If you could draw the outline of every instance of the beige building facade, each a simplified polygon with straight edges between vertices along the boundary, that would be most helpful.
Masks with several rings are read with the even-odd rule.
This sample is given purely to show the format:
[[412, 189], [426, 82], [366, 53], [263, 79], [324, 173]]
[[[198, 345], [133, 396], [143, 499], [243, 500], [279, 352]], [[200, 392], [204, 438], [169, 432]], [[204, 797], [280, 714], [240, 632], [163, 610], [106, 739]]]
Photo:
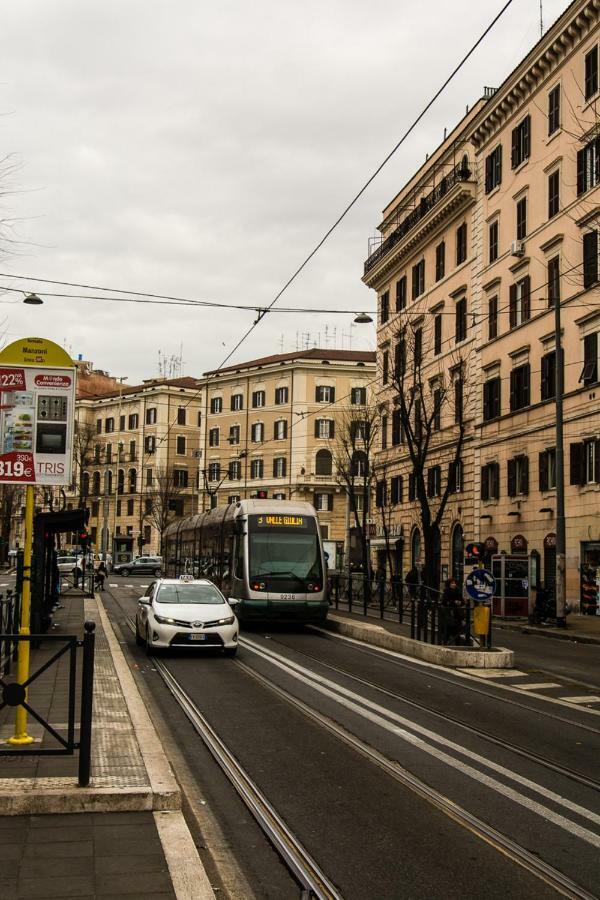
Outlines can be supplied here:
[[324, 539], [332, 543], [330, 554], [334, 551], [338, 562], [346, 544], [349, 524], [348, 501], [335, 466], [337, 434], [336, 429], [342, 410], [367, 406], [375, 373], [375, 354], [370, 352], [314, 349], [265, 357], [205, 374], [205, 431], [201, 477], [204, 482], [206, 507], [253, 497], [286, 500], [305, 500], [314, 504], [317, 510]]
[[[596, 0], [573, 2], [498, 90], [486, 90], [483, 97], [383, 213], [381, 240], [366, 260], [364, 280], [379, 296], [378, 364], [381, 381], [379, 395], [389, 422], [393, 415], [397, 387], [386, 373], [403, 329], [423, 328], [423, 390], [433, 391], [437, 380], [457, 378], [457, 363], [463, 367], [464, 445], [461, 488], [449, 495], [440, 530], [440, 571], [458, 574], [463, 540], [485, 542], [487, 553], [537, 554], [535, 578], [552, 583], [555, 570], [556, 492], [555, 389], [555, 304], [560, 303], [562, 340], [565, 348], [565, 462], [568, 601], [579, 602], [580, 565], [588, 562], [600, 571], [600, 390], [598, 333], [600, 329], [599, 251], [600, 181], [599, 71], [600, 3]], [[418, 557], [419, 505], [398, 491], [397, 482], [390, 508], [391, 535], [404, 541], [404, 568]], [[452, 392], [445, 389], [440, 425], [433, 436], [428, 468], [441, 461], [442, 494], [448, 452], [442, 448], [459, 433], [450, 404]], [[381, 477], [410, 479], [413, 462], [398, 431], [377, 456]], [[466, 224], [466, 255], [456, 256], [462, 223]], [[440, 268], [442, 241], [452, 254], [450, 268]], [[459, 318], [466, 314], [466, 331], [459, 330]], [[405, 276], [408, 286], [397, 287]]]

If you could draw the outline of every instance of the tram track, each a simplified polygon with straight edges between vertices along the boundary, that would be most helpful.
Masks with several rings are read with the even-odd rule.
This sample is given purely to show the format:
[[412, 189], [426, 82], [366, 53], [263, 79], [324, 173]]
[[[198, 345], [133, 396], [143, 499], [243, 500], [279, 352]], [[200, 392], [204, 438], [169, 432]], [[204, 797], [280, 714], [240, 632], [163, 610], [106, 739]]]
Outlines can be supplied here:
[[[542, 755], [509, 742], [492, 734], [484, 729], [478, 728], [446, 713], [441, 712], [395, 691], [391, 691], [373, 682], [356, 675], [340, 667], [323, 661], [312, 654], [293, 648], [293, 653], [311, 660], [326, 669], [332, 671], [357, 683], [434, 717], [451, 724], [479, 738], [484, 740], [579, 784], [596, 791], [600, 792], [600, 781], [589, 778]], [[289, 650], [289, 646], [270, 635], [270, 642]], [[240, 644], [244, 647], [244, 639], [240, 638]]]

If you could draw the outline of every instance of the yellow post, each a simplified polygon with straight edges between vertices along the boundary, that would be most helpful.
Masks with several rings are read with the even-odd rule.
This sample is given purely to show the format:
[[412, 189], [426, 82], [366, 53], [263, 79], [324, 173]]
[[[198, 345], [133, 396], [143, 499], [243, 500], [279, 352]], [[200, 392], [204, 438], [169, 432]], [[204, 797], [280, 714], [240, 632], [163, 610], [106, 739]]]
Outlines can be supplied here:
[[[30, 636], [31, 590], [31, 575], [34, 505], [34, 485], [27, 485], [26, 492], [26, 497], [24, 531], [23, 580], [20, 624], [19, 635]], [[34, 739], [27, 732], [27, 710], [22, 706], [17, 706], [16, 711], [15, 733], [7, 742], [13, 745], [24, 745], [32, 743]], [[18, 647], [17, 676], [18, 683], [24, 684], [29, 677], [30, 657], [30, 644], [28, 640], [21, 640]]]

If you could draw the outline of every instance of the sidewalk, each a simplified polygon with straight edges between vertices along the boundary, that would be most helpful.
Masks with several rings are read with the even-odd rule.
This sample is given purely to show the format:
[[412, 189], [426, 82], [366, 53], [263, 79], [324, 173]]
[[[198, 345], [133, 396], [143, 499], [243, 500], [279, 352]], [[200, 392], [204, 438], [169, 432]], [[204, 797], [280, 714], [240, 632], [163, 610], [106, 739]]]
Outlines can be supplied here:
[[557, 628], [553, 623], [537, 626], [529, 625], [525, 619], [521, 619], [514, 621], [493, 617], [493, 627], [500, 629], [516, 631], [526, 634], [533, 634], [560, 640], [568, 640], [581, 643], [600, 644], [600, 616], [591, 616], [575, 614], [570, 614], [567, 618], [567, 627], [563, 629]]
[[[145, 898], [214, 899], [213, 892], [181, 810], [181, 792], [100, 600], [63, 593], [51, 634], [82, 636], [84, 620], [96, 622], [91, 780], [88, 788], [77, 785], [78, 756], [0, 756], [0, 896], [1, 900], [74, 897]], [[68, 717], [69, 658], [66, 653], [31, 684], [28, 703], [59, 733], [66, 737]], [[61, 746], [33, 717], [29, 717], [28, 732], [37, 741], [33, 746], [48, 750]], [[62, 644], [48, 640], [31, 653], [31, 674], [40, 668]], [[0, 741], [4, 743], [14, 730], [14, 706], [0, 709]], [[79, 720], [81, 653], [78, 649], [76, 700], [76, 741]], [[15, 681], [15, 666], [4, 682]]]

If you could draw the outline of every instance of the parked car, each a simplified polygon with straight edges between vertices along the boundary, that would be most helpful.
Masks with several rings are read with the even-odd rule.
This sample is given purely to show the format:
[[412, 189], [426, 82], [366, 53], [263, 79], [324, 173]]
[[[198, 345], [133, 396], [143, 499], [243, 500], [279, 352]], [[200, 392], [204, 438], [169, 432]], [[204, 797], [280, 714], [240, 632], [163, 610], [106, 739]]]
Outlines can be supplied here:
[[76, 566], [76, 557], [67, 555], [57, 557], [57, 566], [59, 571], [61, 575], [69, 574], [73, 574]]
[[158, 577], [162, 574], [162, 566], [163, 562], [162, 557], [156, 556], [141, 556], [127, 563], [119, 564], [113, 567], [112, 574], [124, 576], [151, 574]]
[[238, 622], [230, 604], [218, 588], [209, 579], [196, 579], [181, 575], [179, 579], [160, 579], [151, 584], [143, 597], [139, 598], [136, 616], [136, 643], [145, 646], [149, 654], [153, 649], [182, 648], [221, 649], [227, 657], [236, 655], [239, 630]]

